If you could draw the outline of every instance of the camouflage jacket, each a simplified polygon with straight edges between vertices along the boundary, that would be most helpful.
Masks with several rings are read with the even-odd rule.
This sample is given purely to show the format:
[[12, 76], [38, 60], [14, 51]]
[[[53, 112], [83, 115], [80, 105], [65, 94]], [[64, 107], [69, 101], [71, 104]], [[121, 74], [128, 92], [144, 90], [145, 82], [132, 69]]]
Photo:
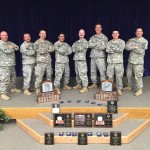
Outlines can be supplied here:
[[68, 54], [69, 56], [72, 52], [71, 48], [67, 43], [58, 41], [54, 44], [55, 53], [56, 63], [65, 63], [69, 62]]
[[20, 47], [20, 51], [22, 54], [22, 64], [35, 64], [35, 53], [34, 44], [30, 42], [31, 43], [28, 43], [24, 41], [21, 45]]
[[73, 59], [76, 60], [86, 60], [86, 52], [88, 48], [88, 43], [86, 39], [82, 39], [80, 40], [79, 40], [73, 43], [72, 48], [72, 50], [75, 54]]
[[92, 58], [96, 58], [105, 57], [105, 51], [106, 45], [108, 41], [108, 38], [103, 34], [99, 34], [101, 35], [95, 35], [90, 38], [89, 43], [89, 48], [91, 48], [91, 52], [90, 57]]
[[123, 52], [125, 48], [125, 42], [123, 40], [119, 39], [117, 40], [119, 41], [110, 40], [106, 46], [106, 51], [108, 54], [107, 59], [107, 63], [123, 63]]
[[[5, 42], [1, 40], [0, 41], [0, 66], [15, 66], [16, 64], [15, 56], [15, 52], [13, 52], [19, 50], [19, 47], [15, 44], [14, 43], [9, 41]], [[12, 45], [13, 47], [14, 48], [10, 48], [7, 46]]]
[[42, 41], [44, 40], [38, 39], [34, 44], [36, 51], [36, 62], [49, 63], [53, 60], [51, 60], [50, 52], [53, 52], [54, 51], [54, 47], [52, 43], [46, 40]]
[[[145, 38], [141, 37], [140, 39], [135, 38], [129, 39], [127, 43], [126, 44], [126, 50], [130, 51], [129, 59], [128, 61], [133, 64], [144, 64], [144, 62], [145, 50], [148, 49], [148, 42]], [[138, 48], [135, 48], [136, 45]]]

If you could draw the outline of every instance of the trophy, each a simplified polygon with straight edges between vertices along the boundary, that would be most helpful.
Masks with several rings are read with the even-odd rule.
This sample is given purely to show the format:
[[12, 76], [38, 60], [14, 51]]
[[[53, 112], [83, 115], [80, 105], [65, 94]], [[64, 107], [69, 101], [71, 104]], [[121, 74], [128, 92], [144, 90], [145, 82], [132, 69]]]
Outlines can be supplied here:
[[113, 82], [110, 80], [104, 80], [100, 82], [102, 83], [101, 84], [99, 92], [98, 90], [95, 97], [96, 100], [106, 101], [110, 100], [114, 100], [117, 101], [118, 100], [118, 96], [116, 91], [113, 91]]
[[43, 82], [42, 81], [41, 87], [41, 91], [37, 97], [37, 102], [40, 103], [46, 102], [59, 101], [60, 100], [59, 93], [58, 95], [57, 91], [54, 91], [53, 82], [52, 82], [48, 80], [47, 80]]

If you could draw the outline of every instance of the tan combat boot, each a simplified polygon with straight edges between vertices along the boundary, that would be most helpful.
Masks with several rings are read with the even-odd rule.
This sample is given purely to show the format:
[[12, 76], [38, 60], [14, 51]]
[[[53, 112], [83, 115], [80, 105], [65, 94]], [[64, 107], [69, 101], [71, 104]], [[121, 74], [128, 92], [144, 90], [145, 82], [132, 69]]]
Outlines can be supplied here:
[[121, 89], [117, 90], [118, 95], [121, 96], [122, 95], [122, 91], [120, 90]]
[[65, 84], [63, 88], [65, 90], [71, 90], [72, 88]]
[[30, 96], [32, 93], [28, 90], [30, 89], [25, 89], [24, 91], [24, 95]]
[[83, 87], [80, 91], [80, 93], [84, 93], [88, 92], [88, 91], [87, 87]]
[[95, 83], [90, 86], [88, 86], [89, 89], [96, 88], [97, 88], [97, 84]]
[[78, 83], [77, 85], [72, 88], [75, 89], [80, 89], [81, 87], [80, 83], [79, 85]]
[[59, 95], [61, 94], [60, 90], [58, 89], [60, 88], [55, 88], [55, 89]]
[[131, 85], [127, 85], [127, 86], [122, 89], [125, 91], [131, 91]]
[[136, 93], [133, 95], [138, 96], [139, 96], [143, 94], [142, 89], [138, 89]]
[[9, 98], [6, 94], [1, 94], [1, 99], [5, 100], [7, 100], [5, 101], [10, 100], [10, 96]]
[[40, 89], [38, 87], [36, 90], [36, 94], [37, 96], [40, 92]]
[[13, 89], [11, 89], [11, 93], [20, 93], [22, 91], [16, 88]]

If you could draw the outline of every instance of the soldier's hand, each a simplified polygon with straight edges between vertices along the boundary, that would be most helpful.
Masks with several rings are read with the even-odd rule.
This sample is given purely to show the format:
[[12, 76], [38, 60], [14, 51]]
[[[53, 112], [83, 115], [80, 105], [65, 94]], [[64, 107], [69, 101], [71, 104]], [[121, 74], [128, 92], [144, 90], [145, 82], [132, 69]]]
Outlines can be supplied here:
[[136, 49], [140, 48], [136, 45], [133, 47]]
[[8, 45], [9, 50], [10, 49], [13, 49], [14, 48], [13, 45]]

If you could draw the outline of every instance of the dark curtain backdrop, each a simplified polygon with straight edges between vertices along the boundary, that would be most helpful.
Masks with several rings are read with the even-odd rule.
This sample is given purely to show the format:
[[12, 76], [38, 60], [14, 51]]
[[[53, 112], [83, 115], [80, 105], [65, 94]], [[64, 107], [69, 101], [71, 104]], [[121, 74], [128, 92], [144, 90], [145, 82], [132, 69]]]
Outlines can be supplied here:
[[[66, 36], [66, 42], [72, 45], [74, 41], [78, 40], [78, 30], [82, 28], [86, 30], [86, 39], [88, 40], [94, 33], [95, 35], [94, 28], [95, 23], [100, 22], [103, 28], [103, 33], [111, 40], [111, 34], [113, 30], [119, 30], [121, 35], [119, 36], [126, 41], [130, 38], [134, 37], [135, 29], [138, 27], [142, 27], [144, 31], [144, 37], [150, 41], [150, 0], [48, 0], [40, 0], [42, 1], [34, 0], [0, 0], [0, 31], [4, 30], [9, 33], [9, 40], [14, 42], [20, 46], [23, 41], [22, 39], [23, 33], [28, 32], [31, 34], [33, 43], [38, 37], [38, 33], [40, 29], [45, 29], [47, 32], [47, 39], [53, 43], [57, 41], [57, 36], [59, 32], [63, 31]], [[20, 52], [16, 52], [16, 64], [17, 76], [22, 76], [22, 61]], [[144, 75], [146, 76], [150, 75], [150, 48], [146, 51], [145, 62], [145, 68]], [[75, 76], [73, 56], [71, 54], [70, 59], [71, 76]], [[128, 59], [129, 53], [126, 51], [124, 51], [124, 64], [126, 70]], [[89, 56], [90, 52], [90, 48], [87, 53], [87, 58], [88, 70], [90, 70], [90, 60]], [[52, 54], [53, 66], [54, 67], [55, 56], [56, 55]]]

